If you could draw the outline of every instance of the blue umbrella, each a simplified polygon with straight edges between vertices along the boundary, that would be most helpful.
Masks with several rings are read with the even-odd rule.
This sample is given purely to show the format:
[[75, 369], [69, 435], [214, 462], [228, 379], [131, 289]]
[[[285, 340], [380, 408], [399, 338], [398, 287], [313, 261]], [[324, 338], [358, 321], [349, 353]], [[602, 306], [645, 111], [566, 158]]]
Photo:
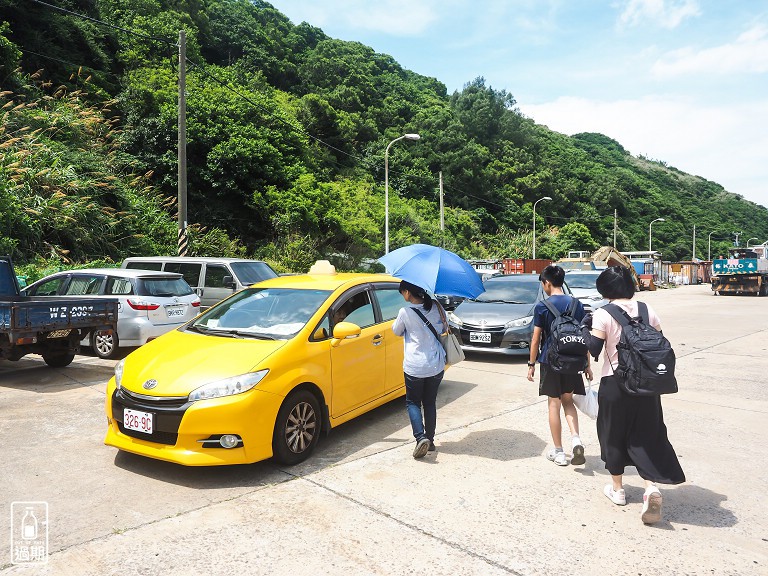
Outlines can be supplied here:
[[435, 294], [467, 297], [474, 298], [485, 291], [481, 278], [473, 267], [463, 259], [454, 253], [438, 247], [422, 244], [415, 244], [397, 249], [378, 259], [391, 275], [426, 289]]

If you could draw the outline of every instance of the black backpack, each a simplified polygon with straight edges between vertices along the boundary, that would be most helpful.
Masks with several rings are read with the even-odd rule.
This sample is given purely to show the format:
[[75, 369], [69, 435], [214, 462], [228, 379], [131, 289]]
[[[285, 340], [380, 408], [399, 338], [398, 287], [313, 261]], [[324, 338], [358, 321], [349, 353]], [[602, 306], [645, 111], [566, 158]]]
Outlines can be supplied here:
[[566, 374], [577, 374], [584, 371], [588, 365], [588, 347], [582, 334], [580, 322], [573, 317], [579, 302], [573, 297], [566, 311], [561, 313], [552, 303], [547, 300], [542, 301], [554, 317], [550, 327], [548, 348], [546, 361], [553, 371]]
[[649, 323], [648, 309], [645, 303], [638, 302], [639, 318], [632, 318], [622, 309], [614, 304], [608, 304], [603, 307], [621, 326], [621, 336], [617, 345], [618, 357], [618, 366], [613, 370], [619, 378], [620, 387], [630, 395], [651, 396], [678, 392], [678, 387], [674, 372], [676, 360], [675, 354], [669, 341]]

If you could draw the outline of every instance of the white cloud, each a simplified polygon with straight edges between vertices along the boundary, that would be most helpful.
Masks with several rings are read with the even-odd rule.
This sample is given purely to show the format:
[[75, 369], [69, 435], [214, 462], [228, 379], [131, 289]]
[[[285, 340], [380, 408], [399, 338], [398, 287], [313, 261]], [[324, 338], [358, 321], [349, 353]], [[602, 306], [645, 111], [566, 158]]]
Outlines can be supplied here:
[[659, 59], [652, 67], [652, 72], [655, 76], [663, 78], [673, 77], [685, 74], [696, 74], [700, 73], [715, 74], [759, 73], [768, 72], [768, 28], [762, 25], [757, 25], [742, 34], [733, 42], [703, 50], [697, 51], [689, 47], [671, 52]]
[[768, 206], [768, 162], [765, 154], [768, 149], [768, 101], [745, 104], [703, 105], [686, 98], [672, 98], [652, 97], [608, 102], [567, 97], [539, 105], [520, 105], [521, 111], [538, 123], [546, 125], [551, 129], [570, 135], [581, 132], [599, 132], [616, 140], [634, 155], [641, 155], [664, 162], [680, 170], [721, 184], [727, 190], [741, 195], [764, 206]]
[[661, 27], [671, 29], [675, 28], [686, 18], [700, 15], [699, 6], [697, 0], [630, 0], [619, 19], [620, 24], [631, 26], [637, 25], [645, 21], [649, 21]]

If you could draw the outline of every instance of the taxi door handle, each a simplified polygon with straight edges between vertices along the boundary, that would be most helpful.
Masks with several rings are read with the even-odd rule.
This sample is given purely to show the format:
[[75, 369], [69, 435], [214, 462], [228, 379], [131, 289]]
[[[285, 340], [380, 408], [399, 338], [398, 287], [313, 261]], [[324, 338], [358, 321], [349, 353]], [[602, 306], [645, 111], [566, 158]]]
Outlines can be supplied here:
[[376, 346], [380, 345], [383, 341], [383, 336], [380, 334], [378, 334], [373, 337], [373, 345]]

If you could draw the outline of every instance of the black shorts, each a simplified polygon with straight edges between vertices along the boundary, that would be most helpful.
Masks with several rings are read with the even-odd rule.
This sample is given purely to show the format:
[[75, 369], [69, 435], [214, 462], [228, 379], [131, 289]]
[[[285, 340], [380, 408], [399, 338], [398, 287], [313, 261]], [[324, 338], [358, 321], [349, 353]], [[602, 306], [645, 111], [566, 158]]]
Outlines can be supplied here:
[[586, 393], [582, 374], [564, 374], [556, 372], [550, 368], [548, 364], [540, 363], [540, 376], [539, 395], [544, 395], [554, 398], [558, 398], [565, 393], [573, 393], [583, 395]]

